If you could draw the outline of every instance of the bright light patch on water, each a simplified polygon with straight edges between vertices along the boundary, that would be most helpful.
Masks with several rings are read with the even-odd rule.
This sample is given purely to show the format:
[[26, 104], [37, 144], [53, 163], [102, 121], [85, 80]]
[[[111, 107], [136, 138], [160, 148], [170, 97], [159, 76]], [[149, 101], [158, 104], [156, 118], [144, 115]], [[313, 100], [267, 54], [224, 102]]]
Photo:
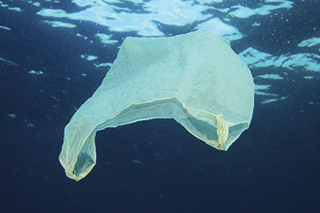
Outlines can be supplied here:
[[[110, 45], [120, 46], [122, 41], [127, 34], [131, 36], [157, 37], [162, 36], [169, 36], [198, 30], [215, 32], [230, 41], [240, 42], [248, 36], [248, 32], [240, 24], [245, 23], [253, 29], [259, 29], [264, 27], [264, 23], [261, 19], [271, 18], [274, 14], [278, 14], [291, 9], [294, 5], [294, 1], [282, 0], [264, 0], [257, 4], [246, 4], [242, 1], [204, 0], [133, 0], [129, 1], [117, 0], [72, 0], [74, 12], [66, 11], [61, 7], [59, 1], [46, 0], [45, 3], [41, 1], [26, 1], [37, 9], [39, 17], [43, 17], [43, 22], [55, 28], [63, 27], [72, 29], [75, 37], [80, 37], [92, 44], [100, 42], [106, 47]], [[239, 55], [252, 71], [256, 85], [256, 95], [266, 98], [262, 103], [266, 104], [285, 99], [279, 95], [270, 92], [274, 82], [278, 83], [284, 80], [292, 81], [294, 77], [293, 73], [306, 72], [304, 79], [315, 79], [311, 72], [320, 72], [320, 37], [311, 37], [304, 40], [299, 41], [295, 53], [282, 53], [278, 55], [271, 54], [264, 49], [249, 44]], [[99, 57], [84, 52], [80, 57], [89, 61], [96, 67], [108, 67], [112, 65], [111, 61], [97, 64], [94, 60]], [[0, 0], [0, 6], [14, 11], [25, 12], [11, 3], [5, 4]], [[96, 27], [89, 33], [80, 30], [87, 23]], [[8, 60], [0, 58], [0, 62], [15, 66], [19, 66]], [[0, 31], [5, 32], [11, 30], [10, 26], [0, 26]], [[35, 71], [29, 74], [40, 74], [41, 71]], [[134, 4], [134, 9], [129, 7]], [[287, 45], [291, 42], [288, 38]], [[120, 32], [123, 37], [119, 36]]]
[[69, 23], [66, 23], [58, 21], [46, 21], [48, 20], [44, 21], [45, 23], [49, 24], [53, 27], [62, 27], [69, 28], [73, 28], [77, 27], [77, 25]]

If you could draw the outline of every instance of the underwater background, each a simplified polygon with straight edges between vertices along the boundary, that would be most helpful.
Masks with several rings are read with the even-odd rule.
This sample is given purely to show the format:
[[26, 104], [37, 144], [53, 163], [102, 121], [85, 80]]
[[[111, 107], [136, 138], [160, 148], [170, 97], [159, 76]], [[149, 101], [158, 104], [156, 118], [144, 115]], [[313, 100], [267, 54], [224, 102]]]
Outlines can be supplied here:
[[[320, 4], [319, 0], [189, 0], [115, 0], [17, 1], [0, 1], [0, 136], [0, 204], [1, 212], [318, 212], [320, 195], [320, 142], [320, 17], [319, 12]], [[97, 164], [88, 176], [79, 182], [67, 178], [58, 160], [62, 145], [64, 128], [80, 105], [89, 98], [101, 83], [117, 55], [118, 49], [126, 36], [145, 37], [174, 36], [198, 30], [215, 32], [231, 41], [231, 47], [245, 62], [251, 70], [256, 88], [253, 119], [250, 126], [226, 152], [213, 149], [193, 136], [174, 120], [157, 119], [99, 131], [96, 136]]]

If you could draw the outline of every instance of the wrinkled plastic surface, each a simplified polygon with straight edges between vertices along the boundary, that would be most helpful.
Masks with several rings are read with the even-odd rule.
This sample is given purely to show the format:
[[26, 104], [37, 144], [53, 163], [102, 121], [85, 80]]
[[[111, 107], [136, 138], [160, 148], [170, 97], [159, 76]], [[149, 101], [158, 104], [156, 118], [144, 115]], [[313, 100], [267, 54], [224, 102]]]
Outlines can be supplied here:
[[231, 49], [228, 41], [211, 32], [194, 32], [173, 37], [149, 38], [137, 38], [127, 37], [122, 44], [117, 57], [102, 83], [93, 95], [78, 109], [65, 129], [64, 141], [59, 159], [68, 177], [77, 180], [84, 178], [91, 170], [96, 163], [95, 136], [97, 131], [110, 127], [115, 127], [139, 121], [160, 118], [173, 118], [196, 137], [211, 146], [220, 150], [227, 150], [230, 146], [250, 124], [254, 105], [254, 85], [251, 73], [245, 64]]

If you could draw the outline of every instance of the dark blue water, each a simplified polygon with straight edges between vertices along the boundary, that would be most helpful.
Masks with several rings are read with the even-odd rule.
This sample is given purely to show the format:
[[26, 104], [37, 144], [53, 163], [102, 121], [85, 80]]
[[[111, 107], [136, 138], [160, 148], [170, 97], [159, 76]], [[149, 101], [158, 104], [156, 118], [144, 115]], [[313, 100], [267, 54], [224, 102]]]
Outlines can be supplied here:
[[[284, 100], [268, 104], [259, 104], [263, 97], [257, 96], [253, 119], [249, 130], [245, 131], [227, 152], [217, 151], [191, 135], [181, 126], [173, 120], [152, 120], [97, 132], [96, 141], [98, 159], [97, 164], [90, 174], [79, 183], [67, 178], [58, 160], [63, 140], [63, 129], [79, 106], [92, 95], [108, 71], [106, 67], [95, 68], [90, 61], [80, 60], [79, 54], [85, 53], [99, 56], [100, 63], [116, 59], [117, 46], [104, 46], [97, 42], [89, 45], [83, 38], [74, 39], [74, 29], [56, 28], [41, 23], [43, 18], [35, 14], [38, 10], [26, 3], [20, 2], [16, 5], [28, 12], [18, 13], [0, 7], [0, 26], [10, 26], [11, 31], [4, 30], [0, 31], [0, 57], [14, 62], [17, 66], [0, 60], [0, 116], [1, 120], [0, 133], [1, 137], [0, 148], [0, 212], [318, 212], [319, 206], [320, 176], [320, 130], [320, 76], [313, 72], [314, 79], [306, 80], [301, 73], [290, 73], [291, 79], [279, 83], [273, 83], [272, 92], [288, 97]], [[248, 38], [233, 42], [232, 46], [238, 54], [249, 46], [258, 46], [266, 52], [277, 54], [294, 53], [296, 46], [301, 40], [320, 35], [318, 26], [320, 19], [314, 8], [320, 8], [317, 0], [294, 8], [285, 16], [290, 18], [290, 23], [284, 24], [276, 19], [261, 32], [248, 30]], [[83, 23], [77, 27], [95, 41], [94, 33], [108, 30], [91, 23]], [[42, 71], [44, 75], [34, 75], [27, 73], [31, 70]], [[235, 23], [239, 29], [247, 27], [245, 23]], [[119, 40], [130, 33], [117, 33]], [[168, 34], [172, 33], [169, 26], [162, 26]], [[273, 28], [280, 29], [275, 33], [271, 39], [271, 32]], [[67, 3], [64, 9], [68, 8], [73, 9]], [[291, 44], [286, 44], [286, 40], [291, 40]]]

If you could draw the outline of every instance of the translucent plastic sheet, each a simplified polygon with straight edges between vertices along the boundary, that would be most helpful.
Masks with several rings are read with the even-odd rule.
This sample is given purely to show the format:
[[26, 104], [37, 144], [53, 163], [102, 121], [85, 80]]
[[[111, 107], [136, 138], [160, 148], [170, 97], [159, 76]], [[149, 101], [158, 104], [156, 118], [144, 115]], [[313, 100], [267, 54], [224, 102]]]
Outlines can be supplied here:
[[245, 64], [231, 49], [228, 41], [211, 32], [194, 32], [173, 37], [149, 38], [136, 38], [128, 37], [124, 40], [117, 57], [102, 83], [93, 95], [78, 109], [65, 129], [64, 142], [59, 159], [65, 170], [68, 177], [77, 180], [84, 178], [96, 164], [95, 135], [97, 131], [110, 127], [115, 127], [132, 123], [143, 120], [148, 120], [158, 118], [173, 118], [196, 137], [211, 146], [220, 150], [227, 150], [230, 146], [250, 124], [254, 105], [254, 85], [251, 73]]

